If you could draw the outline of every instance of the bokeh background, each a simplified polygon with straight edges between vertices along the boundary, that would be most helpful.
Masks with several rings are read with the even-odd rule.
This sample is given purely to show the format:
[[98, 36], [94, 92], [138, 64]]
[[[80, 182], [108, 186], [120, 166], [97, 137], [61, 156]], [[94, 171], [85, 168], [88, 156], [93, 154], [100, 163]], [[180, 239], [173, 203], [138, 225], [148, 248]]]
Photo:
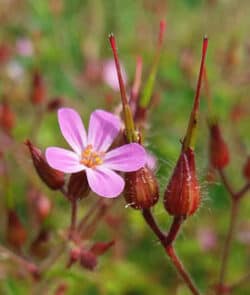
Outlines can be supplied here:
[[[58, 233], [69, 225], [70, 215], [69, 204], [59, 193], [51, 192], [37, 177], [26, 148], [22, 143], [29, 137], [42, 149], [52, 145], [66, 146], [60, 133], [55, 111], [45, 112], [31, 101], [31, 93], [34, 77], [38, 72], [44, 86], [47, 102], [57, 99], [60, 104], [76, 108], [87, 125], [90, 112], [97, 108], [103, 108], [112, 111], [119, 103], [119, 92], [105, 81], [103, 68], [112, 55], [108, 40], [108, 33], [113, 32], [117, 39], [120, 57], [126, 72], [128, 89], [133, 81], [136, 59], [139, 54], [143, 60], [143, 82], [145, 82], [152, 64], [157, 42], [159, 21], [164, 18], [167, 23], [166, 36], [154, 92], [153, 104], [150, 113], [150, 123], [146, 138], [149, 150], [158, 158], [157, 175], [163, 192], [180, 151], [180, 140], [184, 135], [192, 103], [199, 68], [202, 39], [206, 33], [209, 38], [207, 69], [214, 112], [219, 116], [225, 137], [230, 146], [231, 162], [227, 172], [234, 186], [239, 189], [243, 184], [242, 167], [250, 149], [249, 125], [250, 45], [249, 37], [250, 17], [250, 3], [246, 0], [208, 0], [156, 1], [146, 0], [132, 1], [110, 0], [106, 1], [96, 0], [38, 0], [34, 1], [0, 0], [0, 95], [2, 101], [7, 101], [15, 115], [15, 123], [11, 132], [16, 144], [10, 144], [7, 136], [1, 133], [0, 151], [8, 166], [8, 185], [1, 171], [1, 218], [0, 223], [1, 243], [6, 245], [6, 206], [13, 206], [28, 232], [28, 237], [22, 250], [23, 255], [29, 255], [30, 244], [36, 235], [37, 227], [31, 223], [27, 198], [31, 186], [42, 192], [53, 204], [51, 212], [42, 225], [50, 235], [46, 252], [59, 243]], [[0, 294], [28, 294], [53, 294], [61, 282], [67, 285], [66, 294], [110, 295], [123, 294], [129, 295], [152, 294], [190, 294], [179, 279], [156, 239], [145, 225], [140, 212], [126, 207], [121, 196], [108, 213], [108, 218], [102, 220], [93, 239], [98, 240], [116, 240], [116, 244], [100, 259], [97, 269], [92, 272], [75, 265], [69, 270], [65, 268], [67, 253], [47, 272], [44, 281], [38, 286], [14, 267], [0, 262]], [[214, 284], [218, 276], [220, 254], [229, 218], [229, 197], [217, 177], [208, 177], [208, 147], [207, 102], [203, 91], [201, 104], [200, 127], [197, 139], [197, 164], [203, 192], [202, 206], [197, 214], [188, 220], [176, 243], [176, 248], [201, 290], [205, 291]], [[250, 264], [250, 203], [249, 196], [243, 200], [235, 241], [232, 248], [227, 279], [233, 283], [246, 273]], [[164, 210], [161, 198], [153, 211], [162, 228], [168, 228], [171, 219]], [[91, 196], [80, 203], [82, 214], [98, 197]], [[250, 286], [246, 283], [234, 294], [248, 294]], [[39, 256], [34, 258], [39, 263]]]

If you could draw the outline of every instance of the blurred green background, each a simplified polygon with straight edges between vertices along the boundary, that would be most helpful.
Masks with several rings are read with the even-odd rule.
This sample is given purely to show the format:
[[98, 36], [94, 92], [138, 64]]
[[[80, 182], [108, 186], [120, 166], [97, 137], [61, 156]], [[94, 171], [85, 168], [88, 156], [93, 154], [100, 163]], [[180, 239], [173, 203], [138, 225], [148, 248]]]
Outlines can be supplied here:
[[[119, 93], [110, 87], [96, 74], [103, 61], [112, 58], [107, 35], [112, 31], [117, 39], [119, 54], [127, 74], [129, 87], [133, 81], [136, 57], [140, 55], [143, 60], [143, 82], [146, 81], [156, 48], [159, 21], [164, 18], [167, 23], [166, 36], [154, 92], [155, 102], [150, 113], [150, 127], [146, 136], [148, 147], [158, 158], [157, 175], [163, 192], [180, 151], [180, 140], [184, 135], [192, 103], [199, 68], [202, 40], [205, 33], [210, 38], [207, 62], [207, 71], [213, 102], [213, 110], [219, 116], [226, 139], [230, 145], [231, 161], [228, 173], [234, 186], [240, 188], [244, 183], [241, 170], [250, 148], [249, 121], [250, 43], [249, 39], [250, 15], [250, 1], [216, 0], [156, 1], [146, 0], [132, 1], [110, 0], [106, 1], [96, 0], [40, 0], [32, 1], [6, 0], [0, 2], [0, 55], [4, 52], [1, 48], [8, 47], [9, 55], [1, 64], [0, 95], [7, 100], [17, 116], [13, 134], [18, 143], [14, 152], [20, 154], [18, 162], [10, 150], [6, 155], [10, 173], [10, 185], [7, 196], [5, 188], [1, 188], [2, 211], [7, 198], [11, 199], [24, 224], [29, 227], [29, 216], [27, 212], [27, 190], [31, 182], [54, 202], [52, 212], [42, 226], [52, 231], [52, 244], [58, 242], [56, 232], [68, 226], [70, 217], [69, 205], [60, 194], [49, 191], [37, 177], [22, 142], [27, 138], [32, 138], [42, 149], [51, 145], [65, 145], [57, 123], [56, 112], [47, 113], [39, 122], [39, 109], [30, 102], [32, 74], [35, 68], [43, 75], [47, 91], [47, 99], [62, 98], [65, 105], [78, 108], [86, 124], [91, 112], [96, 108], [114, 109], [119, 103]], [[74, 265], [69, 271], [65, 269], [66, 255], [46, 273], [45, 283], [40, 286], [42, 294], [53, 294], [59, 283], [64, 282], [68, 287], [66, 294], [105, 294], [109, 295], [190, 294], [170, 264], [157, 240], [145, 225], [140, 212], [125, 207], [125, 201], [120, 196], [109, 214], [120, 218], [119, 226], [112, 230], [103, 220], [100, 224], [94, 240], [117, 239], [117, 244], [99, 259], [99, 266], [94, 273]], [[199, 212], [188, 220], [176, 243], [176, 249], [201, 290], [206, 291], [215, 283], [218, 276], [220, 252], [228, 223], [229, 209], [229, 197], [217, 178], [212, 184], [207, 182], [208, 156], [207, 103], [203, 94], [201, 104], [200, 127], [197, 140], [197, 164], [203, 192], [203, 202]], [[249, 245], [250, 241], [250, 202], [246, 197], [243, 202], [235, 241], [232, 248], [227, 281], [234, 283], [249, 269], [250, 261]], [[14, 269], [7, 273], [0, 263], [0, 294], [35, 294], [34, 282], [16, 274]], [[171, 219], [164, 210], [161, 199], [153, 211], [162, 228], [168, 228]], [[80, 202], [82, 214], [96, 199], [96, 195]], [[249, 294], [250, 286], [245, 284], [233, 294]], [[21, 41], [26, 41], [26, 53], [17, 48]], [[1, 224], [1, 240], [4, 245], [4, 220]]]

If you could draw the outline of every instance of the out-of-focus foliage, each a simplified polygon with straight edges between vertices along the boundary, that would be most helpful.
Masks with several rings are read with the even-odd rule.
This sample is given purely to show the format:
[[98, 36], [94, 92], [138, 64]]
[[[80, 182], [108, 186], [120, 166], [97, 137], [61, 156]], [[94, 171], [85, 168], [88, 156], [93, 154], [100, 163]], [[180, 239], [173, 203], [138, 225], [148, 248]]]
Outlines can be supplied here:
[[[7, 52], [6, 60], [0, 64], [0, 95], [8, 101], [16, 114], [16, 121], [13, 134], [20, 144], [10, 149], [6, 156], [11, 177], [11, 185], [7, 192], [2, 185], [0, 211], [4, 213], [4, 204], [11, 202], [20, 215], [25, 227], [29, 229], [31, 225], [27, 207], [27, 189], [31, 183], [46, 194], [53, 203], [52, 213], [44, 222], [44, 228], [54, 231], [50, 248], [57, 242], [60, 229], [68, 226], [70, 218], [69, 205], [60, 194], [49, 191], [36, 176], [25, 148], [21, 143], [27, 138], [32, 138], [42, 148], [52, 145], [65, 145], [59, 131], [55, 112], [46, 113], [41, 121], [38, 109], [30, 103], [30, 91], [33, 71], [38, 68], [45, 79], [47, 98], [62, 97], [65, 105], [77, 108], [86, 123], [91, 112], [96, 108], [114, 109], [119, 103], [119, 93], [109, 88], [100, 77], [101, 66], [103, 61], [112, 57], [107, 35], [112, 32], [116, 35], [120, 57], [125, 67], [130, 85], [133, 80], [136, 56], [141, 55], [144, 63], [143, 81], [145, 81], [154, 55], [159, 20], [165, 18], [167, 22], [167, 33], [154, 92], [154, 102], [150, 115], [150, 124], [146, 139], [149, 148], [158, 158], [157, 174], [163, 191], [180, 151], [180, 140], [184, 134], [194, 94], [200, 59], [200, 49], [203, 35], [208, 34], [210, 41], [207, 64], [207, 72], [210, 84], [214, 111], [220, 118], [224, 134], [230, 146], [232, 162], [228, 170], [236, 187], [243, 185], [241, 173], [243, 162], [250, 150], [249, 124], [250, 46], [249, 40], [250, 14], [250, 1], [216, 0], [149, 1], [93, 0], [41, 0], [31, 1], [8, 0], [0, 2], [0, 58]], [[68, 290], [66, 294], [110, 295], [189, 294], [176, 275], [158, 242], [145, 225], [140, 213], [125, 206], [122, 196], [108, 213], [114, 217], [119, 217], [120, 222], [110, 227], [105, 219], [100, 224], [95, 240], [116, 239], [116, 244], [101, 259], [96, 272], [89, 272], [77, 266], [65, 270], [66, 255], [46, 273], [45, 280], [36, 284], [31, 280], [27, 283], [22, 274], [10, 276], [15, 266], [9, 266], [9, 273], [0, 263], [0, 294], [35, 294], [39, 290], [45, 294], [53, 294], [60, 283], [66, 283]], [[218, 275], [221, 247], [228, 221], [229, 199], [224, 189], [217, 180], [211, 184], [207, 183], [208, 156], [207, 103], [202, 94], [200, 127], [197, 140], [197, 163], [203, 191], [202, 207], [196, 215], [188, 220], [176, 244], [177, 249], [201, 290], [205, 290], [214, 283]], [[249, 269], [250, 200], [244, 198], [236, 238], [232, 248], [228, 276], [228, 281], [235, 282]], [[171, 219], [164, 210], [161, 198], [153, 212], [163, 228], [167, 228]], [[81, 216], [97, 197], [91, 196], [81, 201]], [[234, 294], [247, 294], [250, 286], [246, 284]], [[5, 217], [1, 221], [1, 242], [5, 243], [4, 237]], [[26, 42], [26, 55], [18, 48], [21, 41]], [[29, 231], [28, 242], [34, 238], [36, 227]], [[25, 247], [24, 254], [29, 250]]]

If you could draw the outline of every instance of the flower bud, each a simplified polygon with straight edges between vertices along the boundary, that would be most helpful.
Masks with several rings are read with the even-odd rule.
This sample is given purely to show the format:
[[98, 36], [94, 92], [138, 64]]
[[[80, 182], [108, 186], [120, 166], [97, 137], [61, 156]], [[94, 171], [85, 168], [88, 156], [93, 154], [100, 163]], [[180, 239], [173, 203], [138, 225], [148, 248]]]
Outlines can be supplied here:
[[11, 109], [9, 105], [6, 101], [3, 101], [0, 105], [0, 125], [3, 130], [8, 134], [9, 134], [14, 126], [15, 122], [15, 116]]
[[107, 251], [109, 250], [109, 248], [113, 246], [115, 242], [116, 241], [111, 241], [109, 242], [98, 242], [93, 245], [90, 250], [91, 250], [92, 253], [98, 256], [102, 255], [103, 254]]
[[67, 195], [68, 195], [70, 199], [80, 199], [88, 196], [89, 192], [90, 192], [90, 188], [88, 184], [86, 173], [85, 171], [80, 171], [80, 172], [72, 174], [69, 180], [68, 189]]
[[20, 220], [16, 212], [12, 209], [11, 208], [8, 212], [7, 221], [6, 238], [9, 244], [13, 246], [15, 248], [20, 249], [20, 248], [25, 242], [27, 237], [27, 233]]
[[38, 258], [42, 259], [48, 257], [48, 256], [50, 249], [49, 240], [50, 236], [48, 230], [42, 228], [38, 233], [34, 240], [32, 242], [30, 246], [30, 251], [32, 255]]
[[243, 168], [243, 174], [248, 181], [250, 181], [250, 156], [248, 156], [247, 160]]
[[9, 61], [11, 57], [12, 54], [11, 49], [9, 45], [5, 43], [1, 43], [0, 46], [0, 64], [3, 64]]
[[64, 179], [64, 173], [61, 172], [50, 167], [41, 151], [37, 148], [28, 140], [27, 139], [26, 144], [28, 147], [31, 154], [32, 160], [37, 172], [40, 177], [48, 187], [54, 190], [61, 189], [64, 184], [65, 180]]
[[157, 181], [154, 174], [151, 169], [146, 166], [134, 172], [129, 172], [125, 174], [125, 185], [124, 196], [126, 200], [127, 204], [135, 209], [144, 209], [149, 208], [156, 204], [158, 200], [159, 196], [159, 189]]
[[95, 254], [90, 251], [84, 250], [81, 251], [80, 263], [83, 268], [93, 271], [96, 267], [98, 262], [97, 263], [97, 258]]
[[47, 106], [47, 110], [50, 112], [56, 111], [57, 110], [63, 106], [63, 99], [61, 97], [57, 97], [55, 98], [54, 98], [48, 102]]
[[182, 152], [175, 167], [173, 174], [169, 182], [165, 192], [164, 199], [164, 205], [166, 209], [170, 215], [187, 217], [191, 215], [198, 209], [200, 202], [200, 189], [196, 175], [194, 154], [191, 148], [187, 148], [187, 150]]
[[55, 291], [54, 295], [66, 295], [66, 294], [68, 290], [69, 289], [67, 284], [65, 283], [60, 283], [56, 290]]
[[34, 104], [41, 104], [46, 98], [46, 89], [44, 81], [42, 75], [37, 71], [35, 71], [33, 75], [32, 89], [31, 92], [31, 102]]
[[69, 256], [69, 260], [67, 264], [67, 268], [69, 268], [80, 259], [81, 253], [81, 248], [77, 247], [73, 248], [70, 251]]
[[39, 222], [43, 222], [48, 216], [50, 213], [52, 208], [52, 204], [49, 198], [45, 195], [39, 191], [34, 188], [30, 188], [30, 189], [28, 192], [28, 199], [29, 199], [32, 210], [35, 216]]
[[213, 167], [217, 169], [222, 169], [228, 164], [230, 160], [228, 147], [222, 136], [221, 131], [219, 126], [217, 123], [210, 125], [210, 162]]

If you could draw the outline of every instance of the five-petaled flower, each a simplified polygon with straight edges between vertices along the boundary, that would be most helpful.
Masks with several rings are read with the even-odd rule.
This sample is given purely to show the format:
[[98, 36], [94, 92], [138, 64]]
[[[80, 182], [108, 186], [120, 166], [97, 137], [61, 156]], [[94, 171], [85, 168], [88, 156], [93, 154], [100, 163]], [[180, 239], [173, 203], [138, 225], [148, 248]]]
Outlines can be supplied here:
[[89, 185], [92, 191], [101, 196], [110, 198], [118, 196], [124, 189], [124, 181], [122, 177], [112, 170], [126, 172], [130, 172], [135, 171], [144, 166], [146, 159], [146, 154], [144, 148], [140, 145], [136, 143], [132, 143], [124, 145], [109, 151], [110, 146], [119, 132], [121, 127], [120, 119], [111, 113], [101, 110], [94, 111], [91, 115], [87, 134], [83, 124], [79, 115], [75, 110], [68, 108], [61, 108], [58, 112], [58, 120], [61, 131], [65, 139], [74, 151], [71, 151], [57, 147], [50, 147], [46, 149], [46, 158], [50, 166], [65, 173], [75, 173], [81, 171], [85, 171]]

